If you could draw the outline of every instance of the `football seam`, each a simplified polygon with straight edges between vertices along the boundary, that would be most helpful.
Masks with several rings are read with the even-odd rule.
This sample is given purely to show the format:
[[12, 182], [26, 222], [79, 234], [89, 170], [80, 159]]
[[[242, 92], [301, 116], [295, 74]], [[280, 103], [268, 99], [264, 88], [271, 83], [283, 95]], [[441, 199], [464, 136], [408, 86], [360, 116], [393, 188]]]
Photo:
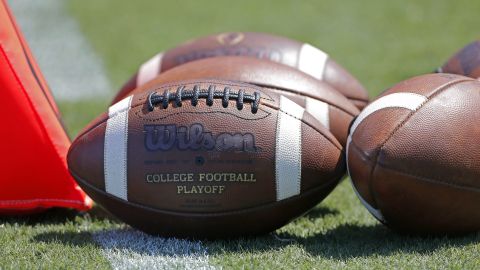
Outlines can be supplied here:
[[[360, 101], [365, 102], [369, 102], [369, 99], [368, 98], [366, 99], [359, 98], [355, 97], [351, 97], [345, 96], [348, 100]], [[333, 87], [335, 90], [337, 89]]]
[[95, 190], [99, 193], [111, 199], [117, 200], [135, 207], [138, 207], [149, 210], [177, 216], [188, 216], [203, 217], [216, 216], [231, 215], [248, 212], [255, 211], [263, 208], [267, 208], [273, 205], [278, 204], [286, 203], [290, 201], [299, 199], [303, 197], [319, 191], [335, 182], [338, 182], [343, 176], [343, 174], [332, 178], [326, 181], [321, 185], [309, 189], [298, 195], [279, 201], [275, 201], [259, 205], [254, 206], [244, 209], [240, 209], [220, 212], [210, 213], [186, 212], [178, 212], [173, 210], [157, 209], [151, 206], [147, 206], [136, 202], [133, 202], [119, 198], [102, 190], [79, 177], [72, 169], [69, 169], [71, 173], [75, 178], [76, 180], [89, 187]]
[[399, 130], [408, 122], [413, 115], [423, 108], [425, 104], [426, 104], [438, 95], [444, 91], [449, 89], [451, 86], [465, 82], [472, 81], [474, 79], [459, 79], [457, 80], [451, 81], [440, 86], [435, 89], [433, 93], [428, 96], [423, 95], [426, 97], [425, 101], [421, 103], [415, 111], [411, 111], [400, 124], [396, 127], [392, 131], [378, 148], [378, 150], [373, 159], [373, 167], [369, 177], [370, 179], [368, 186], [373, 200], [376, 206], [378, 204], [376, 198], [375, 193], [372, 186], [373, 178], [377, 164], [379, 166], [378, 159], [381, 153], [385, 146], [396, 133]]
[[250, 118], [241, 117], [233, 113], [220, 111], [202, 112], [179, 112], [166, 115], [162, 117], [150, 118], [146, 118], [139, 114], [142, 110], [141, 109], [139, 110], [135, 110], [134, 113], [137, 117], [146, 121], [151, 122], [152, 122], [170, 117], [177, 115], [184, 114], [205, 114], [218, 113], [231, 115], [244, 120], [249, 121], [259, 120], [264, 119], [272, 114], [262, 109], [258, 109], [266, 113], [266, 115], [262, 117], [249, 119]]
[[[372, 171], [373, 169], [374, 164], [372, 158], [372, 157], [367, 154], [352, 140], [350, 143], [349, 148], [350, 149], [353, 151], [354, 151], [363, 158], [364, 158], [369, 161], [368, 162], [369, 165], [372, 165]], [[365, 199], [359, 191], [358, 194], [363, 197], [361, 198], [364, 200], [372, 207], [380, 211], [381, 212], [374, 198], [373, 197], [372, 191], [370, 188], [370, 182], [368, 182], [368, 190], [370, 194], [369, 194], [373, 201], [373, 203], [365, 200]], [[352, 185], [354, 185], [353, 180], [352, 178]]]
[[469, 186], [460, 185], [449, 182], [446, 182], [438, 178], [433, 178], [409, 173], [401, 170], [385, 167], [387, 166], [380, 164], [376, 164], [383, 169], [398, 173], [403, 175], [413, 177], [421, 181], [440, 185], [447, 186], [463, 190], [471, 191], [476, 192], [480, 192], [480, 188]]
[[[344, 108], [325, 99], [324, 99], [303, 93], [293, 90], [285, 88], [267, 85], [265, 84], [256, 83], [248, 82], [251, 84], [255, 85], [259, 87], [276, 90], [278, 91], [291, 93], [294, 94], [301, 96], [301, 97], [310, 98], [321, 101], [333, 107], [338, 109], [343, 112], [353, 117], [356, 115], [354, 114], [349, 112], [345, 109]], [[332, 87], [336, 92], [337, 90]]]

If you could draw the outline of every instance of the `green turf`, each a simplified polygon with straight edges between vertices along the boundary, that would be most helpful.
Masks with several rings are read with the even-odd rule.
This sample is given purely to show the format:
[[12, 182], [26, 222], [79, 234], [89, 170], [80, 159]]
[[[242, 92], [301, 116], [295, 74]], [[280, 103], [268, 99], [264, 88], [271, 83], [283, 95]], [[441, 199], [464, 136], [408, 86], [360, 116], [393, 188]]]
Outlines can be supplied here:
[[480, 7], [480, 2], [463, 0], [457, 1], [417, 0], [401, 1], [340, 1], [334, 0], [314, 1], [287, 1], [283, 0], [253, 1], [154, 1], [143, 0], [131, 1], [117, 1], [73, 0], [70, 5], [72, 13], [81, 21], [81, 27], [105, 61], [114, 84], [117, 88], [133, 74], [140, 64], [155, 54], [192, 38], [224, 31], [260, 31], [273, 33], [308, 42], [323, 49], [360, 79], [374, 96], [380, 91], [398, 81], [413, 75], [429, 72], [440, 65], [450, 54], [477, 37], [479, 18], [477, 12]]
[[[309, 42], [323, 49], [360, 79], [373, 96], [394, 83], [413, 75], [430, 72], [439, 65], [452, 53], [475, 38], [478, 33], [480, 1], [321, 1], [212, 1], [156, 1], [72, 0], [69, 11], [81, 22], [81, 28], [107, 66], [113, 85], [117, 88], [135, 72], [139, 64], [156, 53], [191, 38], [222, 31], [261, 31], [274, 33]], [[274, 234], [252, 239], [206, 242], [212, 263], [228, 268], [247, 269], [339, 268], [360, 269], [368, 268], [381, 269], [474, 269], [480, 267], [480, 234], [454, 238], [441, 237], [431, 238], [407, 237], [390, 231], [373, 219], [356, 198], [348, 180], [344, 182], [321, 204], [305, 216], [284, 227]], [[91, 233], [102, 229], [118, 227], [118, 223], [108, 218], [97, 208], [93, 213], [75, 216], [72, 212], [55, 211], [30, 218], [0, 218], [0, 268], [76, 268], [110, 268], [99, 247], [91, 240]], [[61, 103], [60, 107], [70, 134], [74, 136], [87, 123], [106, 108], [108, 100]]]
[[104, 217], [103, 212], [97, 208], [86, 214], [79, 214], [71, 210], [52, 209], [47, 212], [26, 217], [4, 217], [0, 219], [0, 269], [93, 269], [97, 268], [108, 269], [110, 265], [92, 239], [90, 234], [101, 229], [121, 226]]

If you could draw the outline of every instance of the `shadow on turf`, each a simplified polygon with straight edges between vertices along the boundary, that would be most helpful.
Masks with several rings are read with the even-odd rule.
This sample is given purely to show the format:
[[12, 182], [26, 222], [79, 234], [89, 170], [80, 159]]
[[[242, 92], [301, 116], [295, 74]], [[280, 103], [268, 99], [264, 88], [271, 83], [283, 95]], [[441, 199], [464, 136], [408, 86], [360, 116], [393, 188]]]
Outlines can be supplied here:
[[114, 220], [115, 218], [111, 216], [111, 215], [100, 207], [94, 206], [90, 211], [86, 212], [79, 212], [75, 210], [70, 209], [58, 208], [53, 208], [39, 213], [24, 215], [14, 215], [0, 216], [0, 223], [4, 224], [6, 223], [22, 225], [31, 226], [38, 224], [47, 225], [53, 225], [60, 224], [68, 222], [73, 222], [78, 217], [84, 217], [89, 218], [95, 220], [106, 220], [104, 219]]
[[412, 253], [427, 254], [439, 249], [451, 247], [460, 247], [479, 241], [479, 235], [474, 234], [461, 237], [433, 236], [427, 237], [411, 236], [399, 234], [392, 231], [380, 224], [366, 226], [351, 224], [344, 224], [323, 234], [305, 238], [296, 238], [297, 243], [301, 244], [307, 252], [314, 256], [341, 259], [359, 257], [365, 257], [375, 255], [385, 256], [397, 253]]
[[328, 215], [336, 215], [340, 213], [337, 209], [334, 209], [320, 206], [320, 207], [317, 206], [302, 216], [305, 218], [312, 219], [322, 218]]
[[[232, 240], [210, 241], [203, 241], [210, 255], [233, 253], [244, 254], [248, 252], [266, 252], [280, 250], [289, 246], [299, 246], [312, 256], [336, 259], [344, 259], [373, 256], [371, 255], [386, 256], [397, 253], [407, 253], [428, 254], [436, 250], [451, 247], [460, 247], [480, 241], [480, 234], [473, 234], [460, 237], [417, 237], [398, 234], [380, 224], [372, 225], [343, 224], [326, 232], [303, 237], [288, 232], [274, 233], [262, 236]], [[78, 246], [91, 245], [90, 238], [91, 234], [87, 232], [46, 232], [33, 237], [34, 241], [49, 243], [61, 243]], [[313, 219], [321, 218], [327, 215], [338, 215], [338, 210], [324, 207], [317, 207], [304, 216]], [[76, 214], [66, 215], [58, 213], [48, 219], [50, 223], [65, 222], [74, 218]], [[109, 218], [99, 207], [98, 214], [93, 213], [94, 218]], [[111, 233], [121, 235], [125, 234], [125, 229], [112, 229]], [[143, 250], [132, 250], [143, 255]], [[129, 229], [134, 233], [139, 233], [133, 229]], [[143, 235], [149, 239], [154, 239], [149, 236]]]
[[222, 241], [220, 250], [214, 247], [219, 243], [212, 242], [214, 248], [209, 250], [210, 254], [230, 252], [237, 252], [241, 253], [250, 252], [264, 252], [281, 249], [291, 245], [300, 246], [312, 256], [318, 256], [326, 258], [340, 259], [344, 259], [373, 256], [372, 255], [386, 256], [397, 253], [410, 253], [427, 254], [439, 249], [453, 247], [461, 247], [472, 243], [476, 243], [480, 241], [480, 234], [473, 234], [460, 237], [417, 237], [398, 234], [379, 224], [368, 226], [345, 224], [328, 231], [323, 234], [319, 234], [307, 237], [300, 237], [288, 233], [272, 234], [269, 236], [228, 241]]
[[36, 242], [40, 242], [48, 244], [60, 243], [66, 246], [74, 246], [79, 247], [90, 246], [93, 244], [91, 238], [91, 234], [85, 231], [77, 232], [57, 232], [53, 231], [51, 232], [47, 232], [36, 235], [31, 239]]

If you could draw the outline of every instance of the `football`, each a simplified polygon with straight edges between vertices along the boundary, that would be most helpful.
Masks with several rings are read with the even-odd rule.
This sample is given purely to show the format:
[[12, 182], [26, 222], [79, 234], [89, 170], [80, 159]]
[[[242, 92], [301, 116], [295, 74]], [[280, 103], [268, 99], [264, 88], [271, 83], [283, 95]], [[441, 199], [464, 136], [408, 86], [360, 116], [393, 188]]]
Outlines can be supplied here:
[[195, 61], [176, 67], [161, 74], [151, 81], [135, 89], [132, 93], [140, 93], [149, 89], [153, 89], [155, 85], [164, 84], [186, 79], [216, 78], [227, 80], [240, 81], [260, 86], [283, 95], [294, 101], [303, 107], [322, 124], [329, 129], [342, 145], [345, 145], [349, 126], [352, 120], [359, 112], [357, 108], [342, 95], [327, 84], [317, 80], [310, 76], [291, 67], [269, 61], [265, 61], [247, 57], [216, 57]]
[[228, 32], [204, 37], [193, 40], [174, 48], [158, 54], [141, 66], [136, 74], [123, 86], [114, 100], [116, 102], [128, 95], [134, 89], [153, 79], [160, 73], [182, 64], [201, 59], [222, 56], [245, 56], [278, 62], [298, 69], [332, 86], [344, 95], [360, 109], [369, 102], [368, 93], [358, 80], [321, 50], [309, 44], [270, 34], [246, 32]]
[[295, 102], [259, 86], [229, 81], [200, 79], [156, 86], [142, 93], [136, 93], [111, 106], [107, 112], [97, 118], [80, 133], [71, 146], [67, 158], [70, 171], [79, 184], [94, 200], [120, 219], [134, 227], [149, 233], [165, 236], [200, 238], [217, 238], [243, 236], [269, 232], [280, 227], [313, 207], [328, 195], [345, 173], [345, 160], [342, 146], [324, 126]]
[[467, 45], [450, 58], [443, 66], [437, 69], [437, 72], [444, 73], [449, 73], [462, 75], [474, 78], [480, 78], [480, 41], [477, 40]]
[[412, 78], [400, 83], [383, 93], [365, 108], [352, 124], [347, 145], [347, 158], [348, 168], [354, 188], [361, 201], [376, 218], [388, 226], [401, 232], [430, 234], [463, 233], [477, 231], [480, 227], [480, 212], [477, 208], [480, 204], [480, 148], [478, 142], [480, 135], [480, 82], [471, 78], [450, 74], [430, 74]]

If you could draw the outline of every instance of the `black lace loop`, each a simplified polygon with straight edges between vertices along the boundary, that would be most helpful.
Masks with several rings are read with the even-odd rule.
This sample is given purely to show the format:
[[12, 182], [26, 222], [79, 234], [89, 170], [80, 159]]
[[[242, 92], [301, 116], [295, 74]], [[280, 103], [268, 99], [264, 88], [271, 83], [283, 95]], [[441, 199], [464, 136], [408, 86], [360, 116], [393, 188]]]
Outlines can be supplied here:
[[147, 101], [148, 99], [148, 109], [151, 111], [153, 111], [154, 107], [152, 99], [153, 95], [157, 93], [155, 92], [151, 92], [148, 96]]
[[197, 106], [200, 93], [200, 87], [197, 85], [195, 85], [193, 89], [193, 96], [191, 102], [191, 103], [193, 106]]
[[185, 86], [178, 87], [176, 92], [171, 94], [169, 90], [165, 90], [162, 95], [158, 95], [156, 92], [151, 92], [148, 96], [147, 100], [148, 110], [153, 111], [156, 104], [161, 104], [164, 109], [168, 108], [169, 103], [172, 101], [178, 107], [182, 107], [182, 100], [190, 99], [192, 106], [197, 106], [200, 98], [205, 98], [207, 106], [213, 106], [214, 99], [221, 99], [223, 108], [228, 107], [230, 100], [235, 100], [237, 109], [242, 110], [245, 102], [250, 103], [252, 113], [257, 113], [260, 102], [260, 92], [255, 92], [252, 94], [245, 93], [245, 90], [241, 89], [237, 92], [233, 91], [228, 87], [226, 87], [221, 91], [216, 91], [215, 85], [211, 85], [205, 90], [201, 90], [199, 86], [195, 85], [192, 90], [185, 89]]
[[177, 90], [175, 98], [175, 103], [177, 107], [181, 107], [182, 105], [182, 92], [185, 87], [186, 86], [181, 86], [177, 88]]
[[260, 93], [256, 92], [254, 92], [254, 100], [252, 106], [252, 113], [256, 113], [258, 111], [258, 107], [260, 102]]
[[210, 85], [208, 89], [208, 91], [207, 102], [206, 102], [208, 106], [212, 106], [213, 104], [214, 94], [215, 90], [215, 86]]
[[243, 109], [243, 105], [244, 95], [245, 91], [242, 89], [240, 89], [238, 93], [237, 104], [237, 108], [238, 110], [242, 110]]
[[164, 109], [168, 108], [169, 101], [170, 97], [170, 92], [167, 90], [165, 90], [163, 96], [163, 107]]
[[224, 89], [222, 101], [222, 106], [225, 108], [229, 107], [228, 106], [230, 95], [230, 88], [226, 87]]

